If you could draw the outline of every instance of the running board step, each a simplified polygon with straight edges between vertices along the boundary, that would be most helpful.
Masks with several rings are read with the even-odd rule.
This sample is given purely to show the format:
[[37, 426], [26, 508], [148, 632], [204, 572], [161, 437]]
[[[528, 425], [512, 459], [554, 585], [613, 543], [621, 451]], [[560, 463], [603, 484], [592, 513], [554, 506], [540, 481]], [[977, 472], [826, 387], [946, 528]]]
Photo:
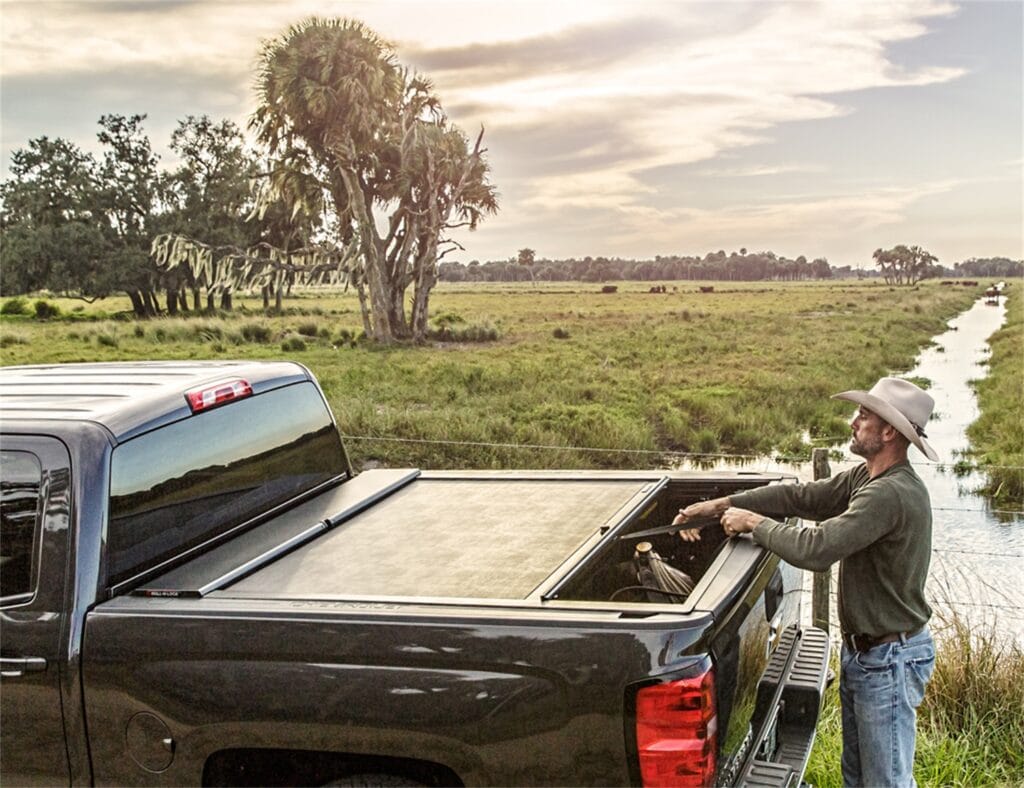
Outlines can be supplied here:
[[[754, 718], [760, 724], [769, 714], [777, 716], [777, 721], [766, 741], [757, 742], [750, 759], [737, 781], [738, 785], [761, 786], [799, 786], [814, 742], [816, 726], [826, 686], [830, 648], [827, 632], [813, 627], [799, 629], [794, 625], [784, 630], [759, 683]], [[770, 708], [777, 696], [778, 708]], [[794, 647], [798, 652], [789, 660]]]

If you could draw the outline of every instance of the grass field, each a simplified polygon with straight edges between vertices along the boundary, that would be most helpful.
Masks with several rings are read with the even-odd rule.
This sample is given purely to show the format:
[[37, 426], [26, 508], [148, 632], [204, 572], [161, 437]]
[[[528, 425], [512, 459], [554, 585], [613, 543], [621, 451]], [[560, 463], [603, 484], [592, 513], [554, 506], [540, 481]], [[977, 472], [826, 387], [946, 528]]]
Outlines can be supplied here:
[[602, 294], [598, 285], [576, 283], [441, 285], [431, 301], [434, 322], [466, 335], [497, 333], [498, 340], [381, 348], [353, 339], [361, 330], [357, 299], [351, 294], [302, 293], [287, 301], [284, 315], [266, 315], [256, 299], [237, 299], [234, 313], [136, 322], [113, 317], [129, 305], [113, 299], [89, 306], [59, 300], [60, 318], [46, 322], [6, 315], [0, 325], [3, 364], [133, 359], [292, 358], [309, 366], [321, 381], [356, 463], [442, 467], [599, 467], [664, 465], [667, 453], [807, 456], [812, 441], [845, 437], [850, 406], [827, 399], [836, 390], [869, 386], [881, 375], [908, 369], [922, 346], [980, 294], [979, 288], [924, 286], [896, 289], [877, 282], [840, 281], [820, 283], [716, 283], [714, 293], [701, 293], [690, 283], [668, 283], [668, 293], [649, 294], [650, 283], [619, 283], [618, 293]]

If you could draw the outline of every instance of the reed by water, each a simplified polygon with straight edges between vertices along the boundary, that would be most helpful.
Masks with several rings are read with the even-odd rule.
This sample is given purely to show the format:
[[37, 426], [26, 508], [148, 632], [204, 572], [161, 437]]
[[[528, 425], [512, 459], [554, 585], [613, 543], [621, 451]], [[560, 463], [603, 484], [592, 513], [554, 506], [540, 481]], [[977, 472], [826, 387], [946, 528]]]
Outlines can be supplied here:
[[1024, 511], [1024, 417], [1020, 411], [1024, 400], [1024, 294], [1021, 287], [1009, 287], [1007, 291], [1007, 318], [1003, 327], [990, 338], [989, 374], [975, 383], [981, 416], [967, 429], [975, 460], [987, 468], [986, 475], [988, 479], [986, 491], [1001, 508]]
[[[943, 787], [1024, 786], [1024, 650], [1019, 641], [1000, 628], [997, 620], [941, 612], [930, 623], [936, 643], [936, 668], [918, 712], [918, 733], [914, 772], [917, 785]], [[842, 786], [840, 761], [842, 748], [840, 707], [837, 681], [828, 692], [805, 780], [818, 788]], [[838, 674], [839, 666], [834, 653], [833, 668]]]

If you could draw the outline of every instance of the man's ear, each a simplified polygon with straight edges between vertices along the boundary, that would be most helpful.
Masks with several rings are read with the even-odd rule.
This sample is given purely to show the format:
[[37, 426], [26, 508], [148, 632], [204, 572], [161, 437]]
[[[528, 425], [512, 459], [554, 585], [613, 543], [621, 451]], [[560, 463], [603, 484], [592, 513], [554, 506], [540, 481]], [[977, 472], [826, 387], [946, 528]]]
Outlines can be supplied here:
[[880, 436], [885, 443], [890, 443], [895, 441], [902, 437], [902, 433], [895, 429], [892, 425], [887, 422], [883, 422], [882, 428], [880, 434]]

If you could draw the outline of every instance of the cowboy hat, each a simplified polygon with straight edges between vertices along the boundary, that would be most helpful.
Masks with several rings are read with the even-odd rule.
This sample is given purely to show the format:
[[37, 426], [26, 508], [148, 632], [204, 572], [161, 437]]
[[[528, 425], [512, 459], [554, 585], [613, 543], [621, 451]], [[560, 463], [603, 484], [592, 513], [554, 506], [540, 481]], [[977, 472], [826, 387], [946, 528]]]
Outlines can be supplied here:
[[902, 379], [887, 377], [880, 379], [868, 392], [853, 390], [833, 395], [833, 399], [847, 400], [863, 406], [876, 414], [902, 434], [930, 460], [937, 461], [938, 455], [925, 439], [924, 427], [931, 415], [934, 407], [934, 399], [915, 384]]

